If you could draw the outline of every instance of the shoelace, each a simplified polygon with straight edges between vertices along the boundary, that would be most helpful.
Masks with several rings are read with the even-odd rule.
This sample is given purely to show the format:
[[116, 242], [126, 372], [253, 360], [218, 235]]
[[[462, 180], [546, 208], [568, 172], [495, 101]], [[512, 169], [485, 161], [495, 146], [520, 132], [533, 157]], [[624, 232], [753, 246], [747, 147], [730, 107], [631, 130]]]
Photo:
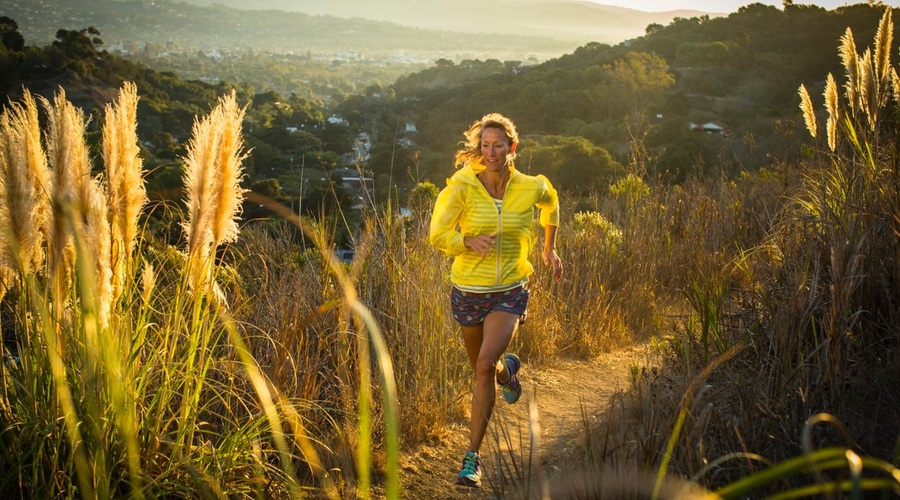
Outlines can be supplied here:
[[467, 454], [463, 460], [463, 472], [473, 474], [477, 473], [479, 463], [478, 462], [478, 458]]

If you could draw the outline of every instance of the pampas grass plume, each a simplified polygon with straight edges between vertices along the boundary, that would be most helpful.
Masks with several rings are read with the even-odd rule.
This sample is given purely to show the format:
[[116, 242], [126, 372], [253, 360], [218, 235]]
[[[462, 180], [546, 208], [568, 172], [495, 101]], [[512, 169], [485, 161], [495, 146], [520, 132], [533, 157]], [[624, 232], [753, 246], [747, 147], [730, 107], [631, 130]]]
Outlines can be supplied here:
[[900, 107], [900, 77], [894, 68], [891, 68], [891, 79], [893, 92], [893, 96], [896, 104]]
[[83, 112], [66, 99], [65, 92], [61, 89], [56, 95], [52, 104], [45, 103], [48, 114], [47, 147], [54, 179], [51, 199], [53, 203], [52, 234], [50, 245], [52, 256], [50, 270], [53, 291], [60, 305], [64, 303], [74, 265], [74, 235], [83, 238], [81, 251], [85, 252], [83, 261], [90, 267], [82, 270], [90, 279], [97, 312], [103, 325], [107, 321], [112, 296], [110, 257], [110, 231], [107, 219], [107, 198], [99, 182], [91, 177], [91, 165], [88, 148], [85, 142], [85, 120]]
[[238, 234], [237, 218], [240, 214], [244, 191], [239, 185], [243, 177], [242, 161], [246, 158], [241, 135], [241, 126], [246, 108], [237, 107], [235, 92], [220, 98], [217, 105], [208, 116], [195, 121], [186, 156], [184, 178], [188, 209], [188, 219], [183, 226], [188, 243], [188, 278], [190, 286], [195, 290], [216, 291], [212, 278], [214, 249], [223, 243], [234, 241]]
[[134, 83], [127, 82], [123, 86], [114, 105], [107, 105], [105, 109], [105, 119], [102, 130], [102, 153], [106, 172], [109, 195], [108, 206], [109, 223], [111, 228], [113, 281], [114, 290], [117, 297], [130, 265], [128, 264], [137, 241], [140, 214], [148, 200], [143, 179], [142, 161], [139, 156], [136, 118], [138, 98], [137, 89]]
[[72, 106], [66, 101], [64, 90], [60, 89], [52, 104], [46, 100], [42, 100], [48, 116], [46, 134], [48, 154], [52, 171], [52, 179], [50, 196], [52, 208], [48, 246], [48, 264], [50, 287], [56, 303], [60, 308], [68, 299], [70, 278], [74, 265], [74, 248], [63, 207], [69, 207], [74, 203], [76, 186], [79, 176], [88, 176], [90, 171], [87, 162], [88, 155], [83, 139], [84, 128], [83, 113]]
[[848, 27], [840, 40], [839, 50], [839, 54], [846, 73], [845, 94], [852, 112], [858, 109], [859, 99], [857, 87], [859, 79], [858, 57], [855, 44], [853, 37], [852, 30]]
[[831, 151], [835, 151], [837, 144], [837, 128], [841, 118], [840, 113], [838, 88], [833, 75], [829, 73], [827, 77], [824, 94], [825, 100], [825, 105], [828, 112], [828, 117], [826, 125], [827, 137], [828, 145]]
[[874, 73], [872, 53], [870, 49], [867, 49], [859, 60], [858, 64], [859, 72], [858, 97], [860, 109], [865, 113], [870, 130], [874, 130], [876, 126], [878, 116], [876, 79]]
[[804, 85], [800, 85], [799, 92], [801, 98], [800, 107], [801, 108], [807, 129], [814, 139], [817, 135], [817, 122], [812, 102], [808, 91]]
[[43, 265], [44, 254], [42, 250], [49, 211], [49, 205], [46, 193], [51, 179], [46, 157], [41, 144], [41, 136], [38, 118], [38, 107], [31, 93], [25, 90], [22, 103], [11, 103], [0, 117], [0, 298], [18, 276], [30, 274]]
[[886, 9], [884, 14], [881, 18], [875, 39], [874, 56], [874, 66], [875, 80], [877, 84], [877, 105], [879, 109], [884, 107], [887, 103], [890, 94], [891, 80], [891, 68], [890, 53], [893, 41], [893, 27], [891, 9]]
[[113, 280], [113, 271], [111, 265], [111, 233], [108, 221], [108, 197], [100, 182], [95, 179], [89, 179], [85, 199], [80, 203], [83, 207], [82, 220], [75, 226], [80, 228], [80, 233], [83, 238], [84, 246], [80, 249], [84, 254], [86, 263], [90, 266], [89, 272], [93, 273], [93, 282], [91, 286], [94, 295], [96, 311], [100, 327], [108, 326], [114, 297]]

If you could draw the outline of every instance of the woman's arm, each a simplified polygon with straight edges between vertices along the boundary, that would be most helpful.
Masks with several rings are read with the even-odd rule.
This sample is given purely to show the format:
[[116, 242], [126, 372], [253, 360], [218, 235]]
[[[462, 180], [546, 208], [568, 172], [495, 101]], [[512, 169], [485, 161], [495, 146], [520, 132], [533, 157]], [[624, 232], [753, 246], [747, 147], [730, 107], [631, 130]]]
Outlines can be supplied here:
[[554, 279], [557, 280], [561, 279], [563, 272], [563, 263], [556, 251], [556, 242], [557, 226], [551, 225], [546, 225], [544, 228], [544, 244], [542, 254], [543, 260], [546, 265], [550, 265], [552, 269]]
[[464, 202], [457, 186], [449, 185], [440, 192], [435, 204], [430, 222], [429, 241], [433, 246], [449, 255], [458, 255], [466, 251], [464, 236], [457, 230], [459, 218], [464, 206]]

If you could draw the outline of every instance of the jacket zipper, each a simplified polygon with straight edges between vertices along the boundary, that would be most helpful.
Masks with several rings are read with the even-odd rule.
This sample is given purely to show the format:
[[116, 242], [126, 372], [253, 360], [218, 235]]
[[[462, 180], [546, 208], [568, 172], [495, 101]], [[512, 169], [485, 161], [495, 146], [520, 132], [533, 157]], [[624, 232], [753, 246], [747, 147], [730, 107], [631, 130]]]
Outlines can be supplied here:
[[[479, 182], [478, 184], [481, 186], [482, 190], [490, 202], [494, 204], [497, 209], [497, 243], [496, 247], [497, 251], [496, 267], [495, 272], [495, 284], [500, 286], [501, 272], [501, 260], [502, 238], [502, 219], [501, 206], [497, 206], [495, 199], [491, 196], [486, 187]], [[501, 201], [501, 205], [504, 200], [513, 176], [510, 177], [507, 181]]]
[[[512, 179], [512, 174], [506, 183], [500, 205], [496, 205], [496, 202], [494, 202], [497, 208], [497, 225], [498, 229], [497, 234], [497, 256], [495, 278], [495, 285], [501, 285], [501, 263], [502, 237], [503, 230], [501, 209], [502, 205], [505, 201], [505, 197]], [[492, 196], [491, 199], [493, 201]]]
[[[494, 202], [497, 209], [497, 225], [498, 229], [497, 234], [497, 246], [496, 244], [497, 252], [495, 280], [495, 284], [500, 285], [501, 263], [502, 235], [502, 224], [501, 205], [497, 205], [495, 200]], [[505, 197], [505, 191], [504, 193], [504, 199]]]

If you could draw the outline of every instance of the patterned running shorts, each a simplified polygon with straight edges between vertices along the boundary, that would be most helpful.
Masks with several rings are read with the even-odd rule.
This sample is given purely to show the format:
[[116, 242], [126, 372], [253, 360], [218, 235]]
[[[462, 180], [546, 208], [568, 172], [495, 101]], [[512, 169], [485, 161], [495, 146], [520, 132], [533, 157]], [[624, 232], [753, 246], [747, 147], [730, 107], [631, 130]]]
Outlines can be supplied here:
[[483, 322], [488, 313], [495, 311], [502, 311], [511, 313], [520, 316], [519, 324], [523, 324], [527, 313], [527, 305], [529, 294], [527, 288], [521, 286], [513, 289], [501, 292], [484, 293], [464, 292], [452, 286], [450, 299], [453, 318], [463, 326], [474, 326]]

